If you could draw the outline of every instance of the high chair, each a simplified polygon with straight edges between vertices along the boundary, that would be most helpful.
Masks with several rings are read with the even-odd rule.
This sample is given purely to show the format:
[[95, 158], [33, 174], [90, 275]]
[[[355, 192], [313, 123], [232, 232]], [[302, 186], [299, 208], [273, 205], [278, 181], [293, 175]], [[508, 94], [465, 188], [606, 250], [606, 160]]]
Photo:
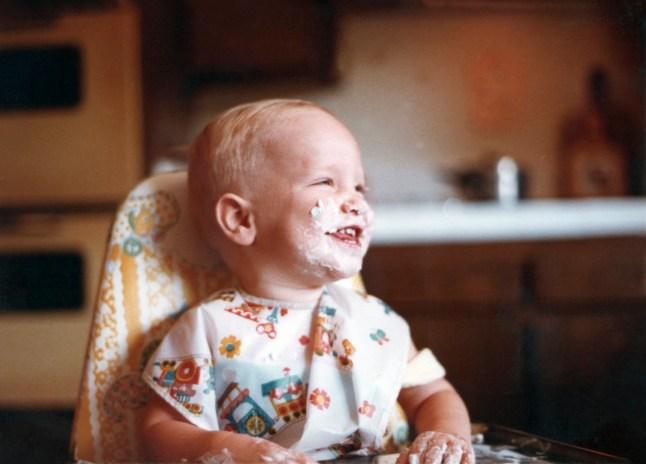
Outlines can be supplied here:
[[[152, 395], [140, 375], [150, 355], [181, 313], [187, 308], [216, 290], [232, 283], [231, 277], [216, 253], [201, 240], [188, 214], [187, 202], [186, 171], [179, 171], [150, 177], [137, 185], [117, 211], [109, 238], [93, 316], [79, 396], [76, 408], [70, 447], [70, 459], [74, 462], [145, 462], [138, 436], [142, 408]], [[357, 276], [344, 282], [358, 290], [363, 290], [361, 279]]]

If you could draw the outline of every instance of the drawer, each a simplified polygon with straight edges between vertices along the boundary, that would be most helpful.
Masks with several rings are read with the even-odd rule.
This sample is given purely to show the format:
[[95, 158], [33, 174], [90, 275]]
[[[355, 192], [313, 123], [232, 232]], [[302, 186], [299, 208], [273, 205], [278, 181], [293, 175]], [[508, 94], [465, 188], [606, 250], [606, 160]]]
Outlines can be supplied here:
[[610, 238], [547, 242], [538, 244], [532, 259], [534, 266], [534, 292], [539, 303], [597, 302], [611, 302], [618, 303], [642, 300], [646, 295], [646, 279], [645, 275], [646, 257], [646, 238], [638, 237], [627, 237], [623, 238]]
[[433, 303], [435, 308], [448, 304], [454, 304], [477, 308], [495, 307], [507, 304], [515, 304], [520, 301], [523, 257], [525, 244], [453, 244], [438, 246], [405, 246], [373, 247], [366, 257], [362, 274], [369, 292], [381, 297], [388, 302]]

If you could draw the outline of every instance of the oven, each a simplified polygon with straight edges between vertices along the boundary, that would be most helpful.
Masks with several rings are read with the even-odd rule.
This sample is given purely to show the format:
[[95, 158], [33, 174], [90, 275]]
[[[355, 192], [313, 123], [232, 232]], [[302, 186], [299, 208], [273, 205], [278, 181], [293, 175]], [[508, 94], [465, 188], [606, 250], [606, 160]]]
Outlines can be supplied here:
[[[66, 4], [79, 4], [76, 9], [55, 1], [49, 15], [39, 16], [29, 20], [15, 19], [0, 30], [0, 209], [0, 408], [73, 408], [77, 394], [91, 317], [91, 307], [99, 277], [106, 239], [114, 211], [143, 173], [140, 35], [139, 11], [129, 2], [104, 2], [106, 7], [84, 8], [77, 2], [62, 2]], [[17, 8], [22, 2], [12, 2]]]
[[85, 351], [91, 324], [92, 308], [103, 260], [106, 242], [113, 215], [110, 211], [72, 214], [0, 214], [0, 364], [2, 371], [0, 386], [0, 409], [39, 408], [73, 408], [78, 392]]
[[63, 9], [57, 14], [38, 21], [22, 21], [0, 29], [0, 209], [17, 209], [51, 207], [103, 207], [120, 202], [143, 173], [140, 32], [138, 11], [125, 1], [121, 7], [91, 10]]

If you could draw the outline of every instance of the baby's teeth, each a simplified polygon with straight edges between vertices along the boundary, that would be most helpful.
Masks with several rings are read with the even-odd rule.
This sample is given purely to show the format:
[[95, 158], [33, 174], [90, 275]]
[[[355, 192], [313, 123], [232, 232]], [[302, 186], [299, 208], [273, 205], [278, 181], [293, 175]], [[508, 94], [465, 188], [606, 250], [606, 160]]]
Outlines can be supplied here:
[[334, 234], [339, 232], [343, 234], [349, 235], [356, 238], [357, 232], [354, 228], [345, 228], [341, 229], [333, 228], [334, 229], [330, 229], [328, 233], [330, 234]]

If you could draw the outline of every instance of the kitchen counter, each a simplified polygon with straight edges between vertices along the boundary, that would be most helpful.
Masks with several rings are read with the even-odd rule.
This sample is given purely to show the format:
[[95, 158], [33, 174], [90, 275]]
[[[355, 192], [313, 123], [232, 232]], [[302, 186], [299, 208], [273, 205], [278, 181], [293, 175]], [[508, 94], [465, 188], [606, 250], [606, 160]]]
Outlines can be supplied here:
[[423, 244], [459, 242], [476, 242], [580, 238], [612, 236], [646, 235], [646, 198], [613, 198], [608, 199], [556, 200], [532, 200], [520, 201], [517, 205], [506, 207], [494, 202], [463, 202], [453, 199], [444, 202], [406, 203], [384, 203], [373, 205], [375, 212], [375, 224], [372, 245], [409, 244]]

